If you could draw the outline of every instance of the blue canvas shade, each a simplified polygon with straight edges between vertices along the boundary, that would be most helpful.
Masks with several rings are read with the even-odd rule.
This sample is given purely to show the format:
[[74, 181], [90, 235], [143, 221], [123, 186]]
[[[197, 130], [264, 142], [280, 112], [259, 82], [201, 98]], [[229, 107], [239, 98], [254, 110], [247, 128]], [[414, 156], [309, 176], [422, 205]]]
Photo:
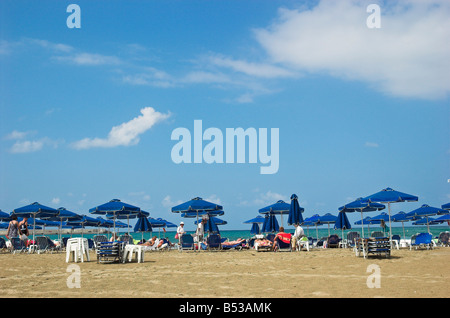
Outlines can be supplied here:
[[[38, 203], [39, 202], [35, 202], [33, 203], [13, 210], [11, 214], [14, 214], [18, 216], [25, 217], [34, 218], [34, 220], [37, 218], [48, 216], [56, 215], [58, 212], [57, 210], [50, 207], [48, 207]], [[35, 227], [36, 223], [33, 223], [33, 241], [35, 241]]]
[[299, 225], [304, 222], [302, 214], [304, 212], [304, 208], [301, 208], [298, 202], [298, 197], [296, 194], [292, 194], [290, 200], [291, 198], [291, 202], [289, 210], [288, 223], [290, 225]]
[[316, 236], [317, 240], [319, 239], [318, 236], [318, 226], [322, 225], [324, 225], [319, 223], [319, 218], [320, 218], [319, 214], [314, 214], [314, 215], [308, 218], [304, 219], [303, 225], [308, 227], [311, 226], [315, 226], [316, 230]]
[[[149, 212], [141, 211], [137, 213], [120, 213], [115, 216], [116, 219], [126, 219], [127, 221], [128, 229], [130, 226], [129, 221], [130, 219], [134, 219], [139, 217], [142, 215], [143, 215], [147, 217], [151, 214]], [[107, 215], [106, 217], [110, 219], [112, 219], [115, 217], [112, 215]]]
[[264, 222], [264, 217], [260, 215], [259, 215], [256, 217], [251, 219], [244, 222], [242, 223], [247, 224], [252, 224], [252, 226], [250, 232], [252, 234], [260, 234], [261, 230], [259, 224], [263, 224]]
[[330, 235], [330, 224], [334, 224], [336, 222], [337, 218], [337, 217], [329, 213], [326, 214], [322, 216], [319, 216], [319, 219], [317, 224], [319, 225], [323, 224], [327, 224], [328, 226], [328, 235]]
[[[436, 221], [438, 221], [442, 223], [443, 222], [449, 222], [450, 220], [450, 214], [445, 214], [447, 215], [443, 215], [437, 218]], [[450, 223], [449, 224], [450, 226]]]
[[346, 230], [351, 229], [351, 225], [345, 212], [339, 212], [337, 219], [334, 226], [334, 229], [341, 229], [342, 231], [342, 240], [344, 237], [344, 230]]
[[58, 214], [53, 216], [45, 216], [40, 218], [50, 221], [58, 221], [60, 222], [59, 235], [60, 240], [61, 238], [62, 233], [61, 233], [63, 226], [63, 221], [68, 221], [73, 220], [71, 221], [77, 220], [81, 220], [82, 216], [70, 211], [63, 207], [61, 207], [56, 210], [58, 210]]
[[408, 222], [412, 220], [410, 218], [406, 218], [406, 213], [402, 211], [401, 211], [396, 214], [392, 216], [391, 220], [394, 222], [401, 222], [402, 224], [403, 231], [403, 235], [404, 239], [406, 237], [405, 234], [404, 222]]
[[265, 214], [270, 213], [276, 215], [280, 215], [281, 217], [281, 226], [283, 226], [283, 215], [285, 214], [289, 214], [290, 208], [290, 204], [287, 203], [282, 200], [280, 200], [275, 203], [271, 205], [265, 207], [261, 209], [259, 209], [259, 213], [261, 214]]
[[[221, 205], [210, 202], [203, 199], [199, 197], [195, 197], [195, 198], [183, 203], [173, 207], [171, 209], [173, 213], [182, 213], [182, 217], [191, 217], [194, 212], [198, 223], [199, 214], [205, 214], [209, 216], [207, 217], [221, 215], [216, 211], [223, 211], [223, 207]], [[197, 242], [199, 242], [198, 235], [197, 237]]]
[[11, 216], [7, 213], [0, 210], [0, 221], [5, 222], [6, 222], [11, 220]]
[[187, 212], [181, 213], [181, 217], [186, 218], [208, 217], [216, 216], [220, 216], [224, 215], [224, 211], [220, 210], [216, 211], [212, 211], [194, 212]]
[[268, 212], [265, 216], [265, 218], [261, 231], [266, 233], [277, 232], [279, 229], [279, 225], [277, 220], [275, 216], [275, 214], [269, 213]]
[[[385, 209], [385, 205], [381, 204], [382, 203], [373, 202], [364, 198], [358, 198], [358, 199], [341, 207], [339, 207], [339, 211], [344, 212], [360, 212], [361, 214], [361, 220], [363, 220], [363, 212], [372, 212], [381, 210]], [[361, 226], [361, 229], [362, 233], [361, 235], [364, 239], [364, 226]]]
[[[227, 222], [219, 218], [215, 217], [210, 217], [205, 225], [204, 231], [207, 232], [211, 233], [215, 233], [219, 234], [220, 232], [218, 226], [219, 225], [226, 225], [227, 223]], [[197, 225], [199, 223], [196, 221], [193, 223]]]
[[418, 197], [414, 195], [409, 194], [394, 190], [391, 188], [386, 188], [374, 194], [364, 198], [365, 199], [371, 202], [388, 203], [389, 227], [389, 237], [392, 247], [392, 238], [391, 213], [390, 204], [397, 202], [409, 202], [418, 201]]
[[142, 237], [141, 240], [143, 240], [144, 231], [145, 232], [152, 232], [153, 230], [151, 224], [147, 218], [143, 215], [140, 217], [139, 217], [136, 223], [134, 228], [134, 232], [140, 232], [142, 233]]
[[[67, 220], [66, 225], [71, 226], [79, 226], [84, 230], [85, 227], [95, 227], [100, 225], [101, 223], [102, 222], [98, 219], [94, 218], [84, 215], [83, 214], [81, 220], [68, 221]], [[82, 232], [82, 237], [83, 235], [83, 230]]]
[[441, 221], [438, 221], [430, 217], [426, 218], [423, 218], [416, 221], [411, 224], [416, 225], [427, 225], [428, 229], [428, 232], [430, 232], [429, 229], [429, 225], [438, 225], [442, 223]]
[[443, 204], [441, 207], [441, 208], [446, 210], [450, 210], [450, 203], [445, 203], [447, 204]]
[[[118, 199], [115, 199], [103, 204], [90, 209], [89, 210], [90, 213], [95, 214], [105, 215], [113, 218], [114, 223], [115, 223], [116, 216], [123, 215], [137, 214], [142, 211], [139, 207], [135, 206], [122, 202]], [[114, 225], [114, 232], [116, 226]]]
[[[434, 207], [432, 207], [424, 203], [421, 207], [414, 210], [406, 214], [406, 218], [418, 218], [416, 217], [424, 218], [428, 219], [430, 216], [447, 214], [450, 212], [449, 211], [442, 209]], [[430, 232], [429, 229], [429, 224], [427, 224], [428, 232]]]

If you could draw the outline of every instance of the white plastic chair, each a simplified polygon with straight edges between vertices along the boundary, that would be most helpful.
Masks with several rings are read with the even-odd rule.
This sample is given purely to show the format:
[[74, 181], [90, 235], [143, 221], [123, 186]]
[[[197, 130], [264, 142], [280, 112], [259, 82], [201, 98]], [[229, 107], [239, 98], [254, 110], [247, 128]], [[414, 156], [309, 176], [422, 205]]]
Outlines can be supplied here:
[[[309, 251], [310, 244], [309, 243], [309, 239], [306, 237], [302, 237], [301, 239], [297, 241], [298, 250], [301, 251], [302, 247], [306, 247], [307, 251]], [[304, 239], [305, 238], [307, 239]]]
[[72, 238], [67, 241], [66, 250], [66, 262], [70, 262], [69, 261], [71, 254], [73, 257], [73, 261], [78, 262], [79, 259], [83, 263], [84, 261], [84, 254], [86, 254], [86, 257], [87, 261], [90, 261], [89, 251], [88, 240], [84, 238]]

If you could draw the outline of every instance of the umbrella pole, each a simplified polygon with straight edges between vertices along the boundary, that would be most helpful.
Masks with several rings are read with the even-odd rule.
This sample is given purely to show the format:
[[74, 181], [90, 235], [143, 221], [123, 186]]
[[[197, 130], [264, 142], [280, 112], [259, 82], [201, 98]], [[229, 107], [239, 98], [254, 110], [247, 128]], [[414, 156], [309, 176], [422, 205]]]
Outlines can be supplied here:
[[389, 237], [390, 247], [392, 251], [392, 239], [391, 222], [391, 215], [390, 206], [390, 202], [388, 202], [388, 206], [389, 218]]
[[363, 213], [361, 208], [361, 218], [362, 224], [361, 228], [362, 230], [362, 237], [360, 238], [364, 238], [364, 225], [363, 227], [364, 223], [363, 218]]
[[405, 230], [404, 226], [404, 222], [402, 222], [403, 234], [403, 238], [406, 239]]

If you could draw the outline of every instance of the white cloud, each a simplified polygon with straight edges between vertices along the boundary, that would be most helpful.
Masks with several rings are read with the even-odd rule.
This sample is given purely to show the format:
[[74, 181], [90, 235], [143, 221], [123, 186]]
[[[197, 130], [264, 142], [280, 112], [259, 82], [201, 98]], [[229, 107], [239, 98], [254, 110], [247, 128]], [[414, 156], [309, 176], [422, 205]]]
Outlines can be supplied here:
[[367, 147], [374, 148], [378, 148], [379, 146], [379, 144], [374, 142], [366, 142], [365, 145]]
[[210, 57], [211, 64], [223, 67], [230, 68], [235, 71], [254, 77], [268, 78], [287, 77], [291, 77], [295, 75], [294, 73], [283, 68], [269, 64], [249, 62], [242, 60], [237, 60], [229, 58], [216, 56], [214, 57]]
[[72, 55], [66, 56], [61, 56], [55, 57], [56, 60], [61, 61], [67, 61], [74, 64], [79, 65], [95, 66], [100, 65], [116, 65], [121, 63], [120, 59], [114, 56], [110, 56], [98, 54], [88, 53], [77, 53]]
[[383, 92], [397, 96], [431, 99], [443, 98], [450, 93], [450, 39], [450, 2], [445, 0], [425, 1], [408, 0], [384, 3], [381, 7], [381, 29], [369, 29], [365, 23], [369, 15], [366, 11], [367, 6], [371, 1], [322, 1], [312, 9], [298, 10], [280, 9], [277, 21], [267, 28], [255, 30], [256, 38], [275, 63], [281, 63], [302, 72], [329, 74], [336, 77], [367, 82]]
[[61, 202], [60, 198], [53, 198], [51, 202], [56, 205], [60, 203]]
[[102, 147], [106, 148], [120, 146], [126, 146], [135, 145], [140, 141], [139, 136], [144, 133], [157, 123], [169, 118], [170, 114], [163, 114], [156, 111], [151, 107], [148, 107], [141, 109], [141, 115], [129, 121], [113, 127], [109, 133], [107, 138], [87, 138], [77, 141], [71, 145], [76, 149], [86, 149], [98, 147]]
[[25, 138], [25, 137], [34, 132], [23, 132], [15, 130], [13, 131], [4, 137], [4, 139], [9, 140], [16, 140]]
[[25, 140], [27, 141], [16, 141], [9, 151], [12, 153], [26, 153], [38, 151], [42, 149], [44, 145], [44, 140], [30, 141]]
[[165, 207], [171, 208], [172, 207], [180, 204], [184, 202], [180, 200], [172, 200], [171, 196], [169, 195], [168, 195], [162, 200], [161, 204]]

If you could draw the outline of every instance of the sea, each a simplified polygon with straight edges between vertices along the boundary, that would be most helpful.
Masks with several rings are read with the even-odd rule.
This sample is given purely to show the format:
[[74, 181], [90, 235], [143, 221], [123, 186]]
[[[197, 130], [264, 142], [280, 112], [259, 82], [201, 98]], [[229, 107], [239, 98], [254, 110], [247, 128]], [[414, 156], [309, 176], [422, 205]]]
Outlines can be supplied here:
[[[361, 227], [353, 228], [342, 232], [342, 230], [334, 230], [331, 225], [330, 228], [324, 227], [303, 227], [306, 236], [319, 239], [323, 237], [327, 237], [332, 234], [336, 234], [341, 238], [347, 236], [347, 233], [355, 231], [361, 234], [362, 230]], [[151, 232], [132, 232], [128, 233], [136, 240], [140, 240], [143, 239], [148, 240], [153, 236], [170, 239], [168, 241], [175, 242], [179, 241], [175, 239], [176, 231], [169, 231], [158, 230]], [[404, 228], [395, 226], [397, 227], [392, 227], [392, 235], [398, 235], [402, 238], [410, 239], [412, 235], [419, 233], [426, 233], [428, 231], [426, 226], [405, 226]], [[220, 234], [222, 238], [227, 238], [230, 242], [239, 238], [248, 239], [254, 237], [254, 234], [249, 231], [251, 230], [221, 230]], [[450, 226], [446, 225], [430, 225], [430, 232], [434, 238], [437, 238], [441, 232], [450, 231]], [[364, 236], [368, 237], [370, 233], [377, 231], [383, 232], [383, 228], [376, 226], [371, 226], [370, 228], [364, 227]], [[86, 233], [82, 234], [73, 234], [72, 237], [76, 237], [93, 238], [98, 233]], [[58, 234], [46, 234], [51, 240], [58, 240]], [[291, 228], [284, 228], [286, 232], [291, 233], [295, 232], [293, 227]], [[123, 229], [116, 234], [121, 235], [126, 233]], [[42, 235], [41, 231], [37, 230], [35, 235]], [[62, 234], [62, 237], [71, 237], [71, 235], [66, 234]], [[385, 232], [387, 237], [389, 232], [388, 226]], [[109, 237], [110, 237], [110, 234], [100, 233]], [[194, 232], [187, 231], [190, 234], [194, 234]], [[30, 239], [32, 235], [30, 232]]]

